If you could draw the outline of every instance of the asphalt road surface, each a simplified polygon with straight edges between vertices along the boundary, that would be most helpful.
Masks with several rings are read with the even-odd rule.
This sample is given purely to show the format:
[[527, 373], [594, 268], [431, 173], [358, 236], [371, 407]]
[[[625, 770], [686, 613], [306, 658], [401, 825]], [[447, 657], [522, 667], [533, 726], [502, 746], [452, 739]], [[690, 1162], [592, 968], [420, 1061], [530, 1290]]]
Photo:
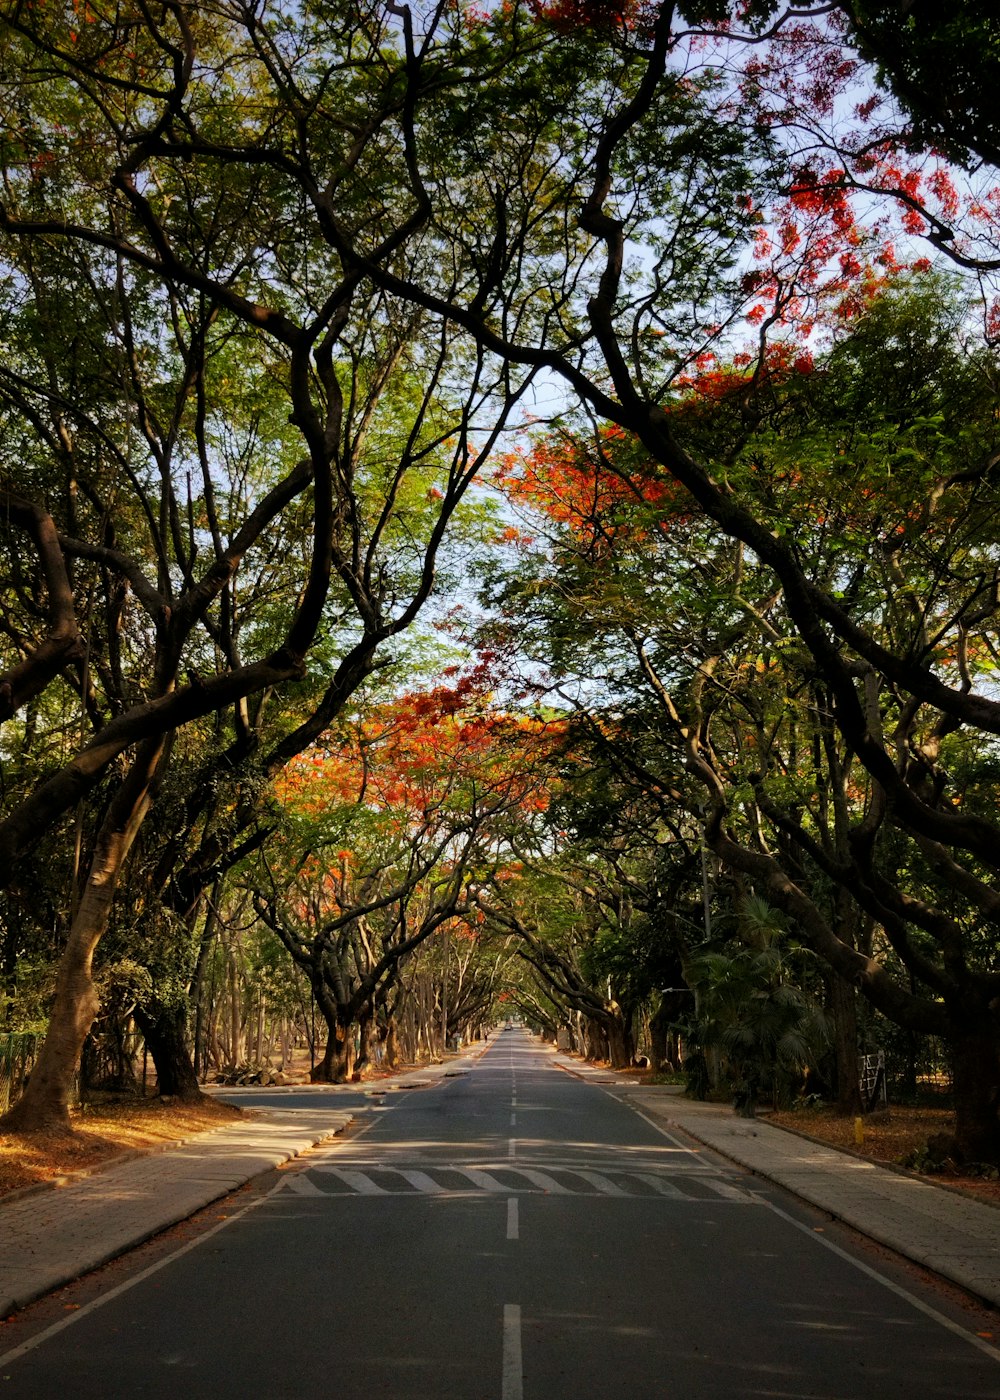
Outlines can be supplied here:
[[1000, 1366], [991, 1351], [917, 1286], [875, 1276], [871, 1258], [832, 1247], [815, 1214], [688, 1142], [660, 1130], [601, 1088], [565, 1074], [519, 1029], [496, 1035], [485, 1055], [436, 1086], [388, 1095], [355, 1137], [319, 1149], [278, 1175], [273, 1188], [157, 1268], [116, 1284], [115, 1296], [89, 1303], [66, 1325], [0, 1371], [0, 1400], [209, 1400], [660, 1400], [797, 1400], [811, 1396], [848, 1400], [999, 1400]]

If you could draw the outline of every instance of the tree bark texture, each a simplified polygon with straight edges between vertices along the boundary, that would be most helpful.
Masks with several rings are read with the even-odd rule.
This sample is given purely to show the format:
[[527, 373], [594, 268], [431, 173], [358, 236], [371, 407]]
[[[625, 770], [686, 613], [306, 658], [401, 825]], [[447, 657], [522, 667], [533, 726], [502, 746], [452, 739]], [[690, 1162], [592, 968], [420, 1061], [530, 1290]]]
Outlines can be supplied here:
[[144, 1037], [156, 1071], [158, 1091], [161, 1096], [178, 1098], [189, 1103], [200, 1100], [203, 1096], [188, 1046], [186, 1005], [162, 1009], [154, 1016], [139, 1010], [135, 1013], [136, 1021]]

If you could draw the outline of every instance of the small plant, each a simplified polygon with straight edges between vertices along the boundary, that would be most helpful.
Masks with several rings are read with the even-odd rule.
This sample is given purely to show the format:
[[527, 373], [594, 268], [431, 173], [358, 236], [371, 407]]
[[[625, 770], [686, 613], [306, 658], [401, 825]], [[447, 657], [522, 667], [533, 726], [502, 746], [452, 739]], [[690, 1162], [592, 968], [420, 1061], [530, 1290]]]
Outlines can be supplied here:
[[949, 1134], [940, 1133], [932, 1136], [927, 1141], [904, 1156], [900, 1161], [900, 1165], [925, 1174], [931, 1174], [958, 1170], [954, 1155], [954, 1139]]
[[823, 1095], [817, 1092], [810, 1092], [796, 1097], [792, 1104], [793, 1110], [808, 1110], [822, 1108], [825, 1102]]

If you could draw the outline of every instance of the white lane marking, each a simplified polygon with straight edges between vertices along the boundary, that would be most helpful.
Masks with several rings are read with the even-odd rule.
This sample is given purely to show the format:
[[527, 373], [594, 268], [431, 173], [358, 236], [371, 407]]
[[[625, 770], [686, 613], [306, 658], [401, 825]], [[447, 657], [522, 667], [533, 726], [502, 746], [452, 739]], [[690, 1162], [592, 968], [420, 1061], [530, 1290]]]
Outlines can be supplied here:
[[513, 1159], [516, 1155], [516, 1139], [512, 1138], [509, 1140], [508, 1151], [508, 1157]]
[[[190, 1252], [228, 1226], [236, 1222], [283, 1191], [291, 1178], [286, 1175], [268, 1191], [235, 1211], [220, 1222], [150, 1266], [88, 1303], [81, 1306], [71, 1314], [38, 1333], [28, 1341], [0, 1356], [0, 1368], [31, 1352], [59, 1333], [151, 1277], [168, 1265]], [[370, 1120], [354, 1135], [353, 1142], [368, 1133], [374, 1122]], [[227, 1199], [225, 1194], [210, 1204], [220, 1205]], [[306, 1170], [305, 1163], [299, 1170]]]
[[625, 1196], [629, 1193], [624, 1191], [603, 1174], [594, 1171], [572, 1168], [574, 1174], [589, 1182], [602, 1194], [610, 1196]]
[[506, 1239], [509, 1241], [519, 1239], [519, 1225], [518, 1202], [516, 1197], [508, 1198], [507, 1207], [507, 1228]]
[[699, 1180], [706, 1188], [724, 1199], [742, 1201], [747, 1200], [747, 1193], [738, 1188], [716, 1179], [708, 1176], [699, 1176]]
[[[995, 1361], [1000, 1362], [1000, 1350], [993, 1344], [977, 1337], [892, 1281], [781, 1209], [763, 1196], [753, 1193], [749, 1198], [765, 1205], [777, 1215], [811, 1238], [836, 1254], [854, 1267], [921, 1312]], [[694, 1152], [679, 1139], [631, 1104], [637, 1114], [660, 1134], [693, 1156]]]
[[328, 1194], [319, 1188], [306, 1173], [296, 1173], [285, 1178], [282, 1184], [285, 1190], [294, 1194], [307, 1197], [323, 1197]]
[[516, 1113], [512, 1111], [510, 1119], [510, 1126], [512, 1127], [516, 1126]]
[[208, 1240], [217, 1233], [267, 1201], [286, 1186], [287, 1182], [284, 1178], [264, 1195], [244, 1206], [211, 1228], [136, 1275], [75, 1310], [72, 1315], [61, 1319], [19, 1346], [0, 1356], [0, 1370], [40, 1346], [66, 1328], [79, 1322], [85, 1317], [144, 1281]]
[[502, 1385], [501, 1400], [523, 1400], [523, 1379], [521, 1333], [521, 1311], [519, 1305], [505, 1304], [503, 1313]]
[[626, 1100], [621, 1099], [618, 1095], [604, 1088], [603, 1091], [618, 1102], [630, 1107], [640, 1118], [683, 1152], [692, 1157], [699, 1157], [701, 1149], [693, 1148], [665, 1128]]
[[765, 1198], [760, 1196], [761, 1203], [765, 1204], [771, 1211], [814, 1241], [820, 1244], [934, 1321], [996, 1361], [1000, 1363], [1000, 1348], [970, 1333], [961, 1325], [953, 1321], [919, 1298], [852, 1255], [804, 1223], [799, 1221]]

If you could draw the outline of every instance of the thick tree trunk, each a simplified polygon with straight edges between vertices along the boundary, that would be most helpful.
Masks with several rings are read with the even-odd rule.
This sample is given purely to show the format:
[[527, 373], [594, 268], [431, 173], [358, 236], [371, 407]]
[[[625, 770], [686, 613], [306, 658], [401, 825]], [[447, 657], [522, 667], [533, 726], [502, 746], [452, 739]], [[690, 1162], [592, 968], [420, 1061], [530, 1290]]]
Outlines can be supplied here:
[[955, 1149], [957, 1159], [964, 1163], [974, 1162], [1000, 1166], [1000, 1033], [992, 1020], [985, 1017], [958, 1026], [950, 1044], [956, 1118]]
[[671, 1026], [676, 1019], [676, 1012], [663, 1003], [649, 1020], [650, 1046], [650, 1057], [653, 1070], [658, 1072], [666, 1068], [676, 1070], [679, 1066], [678, 1036]]
[[370, 1065], [372, 1042], [374, 1031], [373, 1019], [369, 1013], [361, 1017], [359, 1023], [359, 1030], [360, 1034], [358, 1055], [352, 1071], [352, 1079], [360, 1080], [365, 1069]]
[[310, 1076], [311, 1082], [320, 1083], [346, 1083], [350, 1081], [354, 1059], [352, 1031], [352, 1024], [341, 1021], [338, 1017], [328, 1036], [323, 1058], [314, 1067]]
[[585, 1020], [584, 1031], [585, 1057], [588, 1061], [595, 1062], [608, 1059], [607, 1035], [604, 1027], [595, 1020], [588, 1018]]
[[389, 1020], [385, 1030], [383, 1064], [386, 1069], [394, 1069], [399, 1062], [400, 1056], [399, 1039], [396, 1019], [393, 1015]]
[[634, 1062], [635, 1048], [631, 1028], [627, 1021], [619, 1015], [609, 1016], [605, 1026], [605, 1032], [608, 1050], [608, 1058], [613, 1069], [628, 1069]]
[[93, 985], [92, 964], [94, 949], [107, 924], [107, 910], [101, 914], [97, 901], [86, 897], [73, 924], [59, 967], [49, 1028], [33, 1066], [22, 1096], [0, 1120], [0, 1127], [9, 1132], [70, 1131], [69, 1109], [75, 1094], [75, 1081], [84, 1041], [99, 1010], [99, 1000]]
[[156, 1071], [159, 1095], [166, 1097], [175, 1097], [185, 1101], [197, 1101], [203, 1097], [187, 1042], [187, 1012], [185, 1005], [162, 1010], [154, 1017], [141, 1010], [136, 1010], [135, 1019], [144, 1037]]
[[153, 778], [163, 749], [162, 740], [144, 745], [112, 803], [99, 833], [87, 878], [58, 969], [49, 1027], [22, 1097], [0, 1120], [0, 1128], [14, 1132], [70, 1130], [69, 1111], [83, 1044], [100, 1007], [92, 976], [94, 952], [108, 925], [116, 885], [127, 855], [148, 809]]
[[859, 1078], [858, 1055], [857, 993], [855, 988], [832, 969], [829, 980], [830, 1007], [833, 1024], [834, 1050], [836, 1078], [837, 1112], [845, 1117], [861, 1113], [862, 1107]]

